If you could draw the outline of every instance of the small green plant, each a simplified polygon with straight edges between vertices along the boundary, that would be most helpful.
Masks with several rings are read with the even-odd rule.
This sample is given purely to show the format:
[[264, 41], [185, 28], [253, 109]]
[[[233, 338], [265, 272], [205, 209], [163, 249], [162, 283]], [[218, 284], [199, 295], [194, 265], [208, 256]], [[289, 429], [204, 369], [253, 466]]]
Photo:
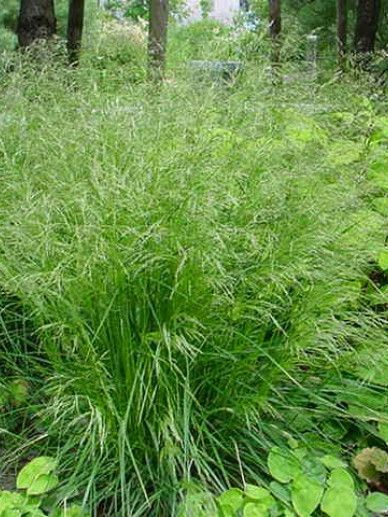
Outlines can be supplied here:
[[[361, 493], [357, 493], [354, 479], [346, 463], [339, 458], [330, 454], [320, 455], [301, 446], [288, 449], [275, 446], [270, 451], [267, 462], [269, 473], [273, 479], [266, 487], [246, 484], [244, 490], [233, 488], [226, 491], [216, 498], [214, 506], [210, 505], [209, 498], [197, 493], [189, 502], [199, 505], [204, 512], [204, 502], [213, 511], [202, 516], [233, 517], [241, 516], [248, 517], [282, 516], [287, 517], [295, 516], [306, 517], [323, 513], [331, 517], [351, 517], [359, 513], [366, 515], [388, 511], [388, 496], [380, 492], [373, 492], [364, 497]], [[376, 488], [382, 485], [382, 481], [388, 472], [388, 453], [375, 447], [362, 451], [356, 458], [354, 463], [361, 478]], [[383, 432], [387, 432], [386, 426], [382, 426]]]
[[[388, 488], [388, 452], [378, 447], [368, 447], [361, 450], [354, 459], [353, 463], [361, 479], [367, 482], [371, 488], [386, 492]], [[388, 444], [388, 424], [384, 422], [380, 422], [377, 427], [377, 436], [387, 444]], [[377, 498], [375, 494], [371, 494], [368, 499], [373, 501]]]
[[273, 479], [266, 488], [247, 484], [243, 491], [233, 488], [219, 496], [217, 500], [222, 517], [234, 517], [241, 514], [245, 517], [276, 515], [307, 517], [320, 510], [331, 517], [352, 517], [356, 512], [358, 501], [353, 478], [345, 463], [335, 456], [329, 455], [319, 456], [303, 447], [296, 447], [292, 449], [286, 449], [275, 446], [270, 451], [267, 462], [269, 472]]
[[0, 517], [44, 517], [48, 515], [52, 517], [86, 517], [87, 514], [78, 505], [73, 505], [63, 508], [58, 507], [47, 510], [49, 504], [45, 499], [49, 493], [53, 491], [59, 484], [59, 480], [56, 472], [57, 466], [57, 462], [54, 458], [46, 456], [41, 456], [34, 459], [24, 466], [17, 477], [16, 484], [17, 491], [0, 491]]

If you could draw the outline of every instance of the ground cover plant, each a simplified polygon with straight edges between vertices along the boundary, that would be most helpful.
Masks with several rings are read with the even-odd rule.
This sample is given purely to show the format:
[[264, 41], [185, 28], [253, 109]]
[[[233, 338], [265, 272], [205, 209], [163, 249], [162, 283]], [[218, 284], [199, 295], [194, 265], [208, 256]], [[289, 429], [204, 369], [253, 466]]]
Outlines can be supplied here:
[[[288, 80], [274, 88], [269, 70], [247, 60], [243, 73], [228, 83], [215, 84], [183, 72], [178, 52], [164, 83], [157, 88], [142, 75], [143, 38], [115, 50], [101, 46], [102, 60], [91, 48], [79, 70], [66, 70], [56, 64], [35, 65], [31, 72], [25, 65], [26, 57], [6, 58], [13, 71], [0, 75], [3, 109], [0, 119], [0, 228], [0, 366], [2, 393], [0, 405], [0, 449], [3, 465], [17, 472], [31, 456], [56, 457], [61, 482], [54, 494], [56, 500], [82, 501], [85, 508], [98, 515], [190, 515], [187, 503], [193, 493], [210, 493], [212, 498], [230, 488], [267, 487], [273, 474], [267, 460], [270, 450], [285, 449], [291, 437], [319, 457], [331, 454], [350, 465], [354, 456], [364, 447], [385, 447], [380, 427], [387, 423], [386, 244], [386, 145], [388, 124], [378, 92], [364, 76], [316, 82], [290, 64]], [[129, 55], [139, 74], [127, 82], [121, 57]], [[307, 510], [294, 509], [300, 515], [310, 515], [321, 501]], [[215, 57], [219, 57], [216, 31], [213, 35]], [[368, 492], [365, 477], [357, 493]], [[195, 60], [194, 43], [187, 52]]]

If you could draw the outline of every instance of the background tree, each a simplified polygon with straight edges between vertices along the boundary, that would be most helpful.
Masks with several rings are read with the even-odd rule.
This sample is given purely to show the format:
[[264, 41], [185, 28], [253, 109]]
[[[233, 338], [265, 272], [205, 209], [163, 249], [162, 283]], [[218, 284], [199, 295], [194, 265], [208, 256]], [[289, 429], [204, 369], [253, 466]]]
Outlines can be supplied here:
[[162, 80], [165, 64], [165, 58], [167, 38], [167, 31], [169, 7], [168, 0], [150, 0], [149, 7], [149, 32], [148, 49], [150, 73], [151, 77], [157, 80]]
[[85, 0], [69, 0], [69, 7], [67, 31], [67, 47], [70, 64], [74, 66], [78, 65], [81, 45], [84, 20]]
[[357, 15], [355, 31], [355, 38], [354, 45], [356, 52], [366, 53], [373, 52], [375, 47], [376, 35], [378, 27], [379, 17], [381, 4], [380, 0], [359, 0], [357, 7]]
[[27, 47], [36, 40], [46, 40], [52, 37], [56, 32], [56, 21], [53, 0], [21, 0], [17, 28], [17, 33], [19, 45], [21, 47]]
[[271, 57], [272, 63], [278, 63], [280, 59], [280, 36], [282, 27], [281, 22], [281, 0], [269, 0], [269, 31], [272, 42], [272, 53]]
[[347, 47], [347, 0], [337, 0], [337, 35], [338, 55], [338, 59], [340, 66], [342, 66], [345, 58]]

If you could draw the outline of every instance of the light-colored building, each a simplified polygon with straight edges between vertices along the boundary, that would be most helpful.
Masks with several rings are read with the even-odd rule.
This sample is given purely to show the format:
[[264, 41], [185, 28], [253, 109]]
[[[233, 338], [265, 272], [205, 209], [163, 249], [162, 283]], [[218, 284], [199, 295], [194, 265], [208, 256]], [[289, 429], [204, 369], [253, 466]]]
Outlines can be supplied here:
[[[210, 7], [208, 17], [225, 23], [231, 23], [240, 10], [240, 0], [210, 0], [209, 3]], [[203, 11], [200, 0], [187, 0], [187, 22], [197, 21], [203, 19]]]

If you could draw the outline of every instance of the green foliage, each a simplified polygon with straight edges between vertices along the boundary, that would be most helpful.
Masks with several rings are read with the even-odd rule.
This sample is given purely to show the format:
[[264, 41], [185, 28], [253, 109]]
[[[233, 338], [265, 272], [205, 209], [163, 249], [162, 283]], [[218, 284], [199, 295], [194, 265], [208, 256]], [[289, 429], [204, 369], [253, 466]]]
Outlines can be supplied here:
[[[19, 4], [18, 0], [3, 0], [0, 7], [0, 32], [3, 28], [11, 31], [15, 31], [16, 27], [16, 20], [19, 8]], [[2, 46], [0, 46], [0, 50], [2, 50]]]
[[107, 18], [102, 20], [101, 24], [98, 31], [93, 31], [89, 38], [89, 42], [83, 55], [85, 66], [91, 66], [100, 76], [101, 84], [105, 84], [114, 91], [118, 86], [130, 83], [135, 83], [144, 80], [146, 76], [146, 34], [144, 26], [128, 22], [118, 22], [111, 18]]
[[54, 508], [43, 498], [50, 492], [57, 487], [59, 481], [55, 473], [58, 464], [54, 458], [41, 456], [36, 458], [25, 465], [19, 473], [17, 479], [17, 488], [20, 492], [0, 491], [0, 517], [44, 517], [49, 513], [51, 517], [87, 517], [88, 514], [84, 512], [80, 506], [76, 505], [72, 505], [61, 508], [57, 506]]
[[0, 26], [0, 52], [4, 51], [9, 51], [13, 50], [16, 46], [16, 37], [13, 32], [10, 31], [10, 30]]
[[[218, 517], [235, 517], [241, 515], [245, 516], [294, 515], [305, 517], [312, 515], [321, 515], [320, 510], [325, 514], [331, 517], [351, 517], [356, 514], [359, 501], [356, 493], [354, 480], [343, 460], [334, 456], [321, 456], [315, 452], [307, 449], [297, 447], [292, 450], [275, 447], [270, 450], [268, 458], [268, 465], [271, 476], [279, 478], [278, 461], [283, 458], [288, 474], [283, 477], [282, 486], [275, 481], [270, 483], [268, 489], [261, 486], [246, 485], [244, 491], [233, 488], [221, 494], [216, 500], [218, 508]], [[386, 504], [385, 496], [381, 494], [370, 494], [363, 502], [368, 509]], [[287, 468], [289, 464], [293, 465], [292, 469]], [[291, 456], [294, 461], [290, 461]]]
[[381, 251], [378, 257], [378, 264], [383, 271], [387, 271], [388, 269], [388, 249], [385, 249]]
[[41, 456], [33, 460], [22, 469], [17, 478], [17, 489], [25, 489], [28, 495], [40, 495], [52, 490], [57, 486], [59, 481], [54, 472], [57, 467], [57, 463], [53, 458]]
[[384, 485], [388, 485], [388, 453], [380, 448], [373, 447], [364, 449], [354, 458], [354, 465], [356, 468], [360, 477], [370, 483], [375, 483]]
[[297, 476], [301, 471], [300, 463], [293, 453], [290, 451], [285, 451], [279, 448], [280, 447], [276, 447], [271, 449], [268, 459], [268, 467], [271, 474], [273, 478], [280, 482], [285, 483], [289, 482]]
[[379, 435], [386, 443], [388, 446], [388, 423], [383, 422], [379, 422], [378, 427], [378, 433]]
[[384, 513], [388, 511], [388, 495], [381, 493], [375, 492], [367, 496], [366, 503], [366, 505], [368, 509], [374, 513]]
[[148, 3], [144, 0], [117, 1], [114, 0], [109, 2], [106, 6], [107, 9], [114, 12], [118, 10], [123, 17], [132, 19], [138, 21], [141, 19], [148, 19]]
[[[288, 465], [290, 456], [294, 458], [292, 471], [284, 482], [290, 483], [291, 499], [293, 508], [297, 514], [302, 517], [311, 515], [321, 505], [322, 510], [330, 516], [340, 516], [342, 507], [348, 516], [354, 515], [357, 504], [353, 480], [346, 468], [336, 466], [343, 462], [339, 458], [326, 456], [320, 457], [315, 454], [311, 454], [304, 449], [284, 450], [276, 448], [275, 452], [280, 461], [282, 455]], [[275, 451], [271, 449], [268, 459], [269, 472], [273, 475], [271, 455]], [[347, 503], [342, 506], [341, 493]]]
[[321, 510], [330, 517], [351, 517], [355, 514], [357, 507], [357, 498], [353, 490], [346, 487], [339, 486], [337, 487], [332, 486], [325, 493], [321, 503]]
[[221, 513], [234, 513], [238, 512], [243, 505], [244, 501], [244, 493], [240, 490], [236, 488], [232, 488], [225, 492], [220, 495], [217, 500], [218, 505], [220, 509]]
[[324, 488], [320, 482], [303, 474], [299, 474], [294, 480], [291, 487], [292, 501], [293, 508], [300, 517], [305, 517], [311, 515], [318, 506], [322, 498]]

